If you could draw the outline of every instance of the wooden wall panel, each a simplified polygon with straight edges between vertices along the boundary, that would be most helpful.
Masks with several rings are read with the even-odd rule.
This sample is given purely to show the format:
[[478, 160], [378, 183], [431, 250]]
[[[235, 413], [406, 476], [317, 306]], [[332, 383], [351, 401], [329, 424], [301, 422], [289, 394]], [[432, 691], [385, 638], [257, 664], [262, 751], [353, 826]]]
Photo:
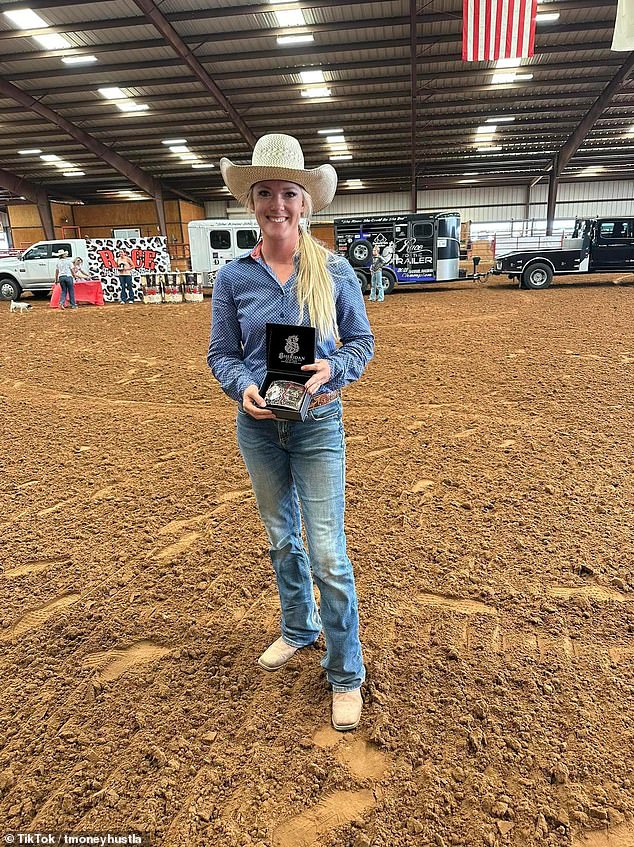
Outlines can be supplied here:
[[75, 221], [78, 226], [82, 227], [106, 227], [110, 236], [113, 227], [135, 227], [140, 228], [153, 227], [152, 235], [156, 235], [157, 216], [154, 202], [148, 201], [129, 201], [127, 202], [80, 206], [75, 209]]
[[183, 238], [183, 242], [189, 244], [188, 223], [193, 220], [201, 220], [205, 218], [205, 211], [204, 206], [181, 200], [179, 203], [181, 213], [181, 217]]
[[182, 222], [187, 223], [192, 220], [199, 220], [204, 219], [205, 215], [204, 207], [202, 204], [198, 205], [184, 200], [179, 201], [181, 220]]
[[[79, 226], [83, 238], [112, 237], [112, 228], [139, 228], [142, 236], [149, 237], [159, 234], [155, 203], [151, 201], [129, 201], [123, 202], [75, 206], [64, 204], [51, 204], [56, 237], [62, 238], [61, 226]], [[34, 204], [7, 206], [14, 243], [19, 247], [27, 246], [36, 241], [45, 239], [37, 208]], [[168, 243], [179, 244], [188, 243], [187, 232], [187, 221], [204, 217], [204, 206], [177, 200], [169, 200], [165, 202]]]
[[81, 233], [80, 237], [85, 238], [109, 238], [113, 237], [113, 228], [134, 228], [139, 229], [142, 237], [150, 237], [158, 235], [156, 224], [140, 224], [135, 222], [127, 225], [121, 225], [115, 224], [114, 227], [111, 225], [95, 226], [81, 226]]
[[180, 222], [167, 222], [167, 228], [168, 244], [173, 243], [179, 244], [183, 243], [182, 228]]
[[9, 221], [12, 228], [17, 227], [40, 227], [41, 223], [39, 213], [37, 207], [33, 204], [23, 205], [8, 205], [7, 209], [9, 217]]
[[55, 228], [61, 228], [61, 226], [70, 226], [74, 225], [74, 216], [73, 211], [74, 207], [68, 204], [51, 203], [50, 205]]
[[310, 230], [312, 235], [318, 240], [325, 244], [329, 249], [334, 250], [334, 228], [332, 222], [323, 222], [312, 222]]
[[46, 240], [44, 232], [41, 227], [12, 227], [12, 238], [15, 249], [24, 249], [28, 247], [32, 244], [38, 241]]
[[180, 215], [179, 200], [166, 200], [164, 203], [165, 210], [166, 220], [171, 222], [180, 221]]

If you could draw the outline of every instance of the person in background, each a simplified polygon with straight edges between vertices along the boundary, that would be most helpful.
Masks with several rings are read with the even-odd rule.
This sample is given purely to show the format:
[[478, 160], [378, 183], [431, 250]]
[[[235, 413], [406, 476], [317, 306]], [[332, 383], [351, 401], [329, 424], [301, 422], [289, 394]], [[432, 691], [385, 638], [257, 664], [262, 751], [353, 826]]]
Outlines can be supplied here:
[[61, 310], [65, 310], [65, 304], [67, 295], [70, 301], [70, 305], [73, 310], [77, 307], [75, 300], [74, 284], [71, 261], [66, 250], [60, 249], [57, 254], [58, 258], [55, 273], [55, 283], [59, 283], [61, 288], [59, 306]]
[[370, 301], [375, 301], [382, 302], [384, 299], [384, 290], [382, 280], [382, 269], [385, 263], [384, 259], [381, 256], [379, 246], [375, 245], [372, 252], [371, 275], [371, 282]]
[[81, 281], [90, 280], [91, 276], [83, 270], [83, 259], [80, 257], [78, 257], [73, 260], [71, 270], [74, 281]]
[[120, 286], [120, 295], [121, 303], [128, 303], [133, 304], [135, 299], [132, 278], [132, 272], [134, 269], [134, 265], [127, 250], [122, 247], [117, 256], [117, 263]]
[[[235, 197], [255, 214], [262, 236], [253, 251], [233, 260], [219, 270], [213, 290], [211, 335], [207, 363], [226, 394], [238, 403], [237, 442], [252, 482], [258, 509], [269, 539], [281, 607], [281, 636], [262, 653], [257, 663], [266, 671], [278, 671], [302, 648], [315, 643], [323, 627], [327, 651], [321, 662], [332, 690], [332, 724], [339, 731], [354, 729], [360, 721], [365, 673], [359, 636], [358, 606], [353, 570], [346, 548], [344, 524], [345, 446], [340, 389], [360, 378], [373, 354], [374, 344], [359, 284], [349, 263], [321, 246], [299, 222], [327, 206], [334, 197], [338, 177], [330, 164], [306, 171], [298, 139], [284, 134], [268, 134], [257, 140], [250, 165], [238, 166], [223, 157], [220, 163], [223, 179]], [[316, 327], [317, 339], [316, 362], [301, 367], [309, 373], [306, 388], [312, 398], [305, 421], [280, 420], [268, 409], [259, 389], [267, 371], [266, 322]], [[315, 602], [313, 578], [319, 589], [320, 609]], [[308, 546], [302, 541], [302, 519]]]

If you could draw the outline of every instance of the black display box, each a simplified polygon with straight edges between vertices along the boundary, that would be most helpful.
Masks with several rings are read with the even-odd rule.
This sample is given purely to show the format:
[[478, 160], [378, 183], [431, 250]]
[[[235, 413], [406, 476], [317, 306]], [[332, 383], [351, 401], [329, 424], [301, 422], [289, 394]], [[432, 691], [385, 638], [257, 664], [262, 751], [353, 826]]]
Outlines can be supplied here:
[[[303, 365], [314, 364], [315, 360], [316, 331], [314, 327], [282, 324], [266, 323], [267, 373], [260, 389], [260, 394], [263, 398], [272, 382], [294, 382], [304, 386], [314, 373], [300, 370]], [[274, 403], [267, 403], [266, 408], [272, 411], [277, 418], [289, 420], [305, 420], [311, 397], [304, 389], [296, 408], [290, 408]]]

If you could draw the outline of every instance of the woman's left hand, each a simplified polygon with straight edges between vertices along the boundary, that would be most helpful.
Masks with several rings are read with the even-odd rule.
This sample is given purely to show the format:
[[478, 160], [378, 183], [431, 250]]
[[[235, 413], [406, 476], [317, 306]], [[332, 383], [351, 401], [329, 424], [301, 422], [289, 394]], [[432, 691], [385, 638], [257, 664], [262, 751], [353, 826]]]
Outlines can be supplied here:
[[314, 364], [302, 366], [301, 371], [315, 371], [306, 384], [306, 389], [310, 395], [314, 394], [325, 384], [331, 379], [331, 369], [328, 361], [324, 359], [317, 359]]

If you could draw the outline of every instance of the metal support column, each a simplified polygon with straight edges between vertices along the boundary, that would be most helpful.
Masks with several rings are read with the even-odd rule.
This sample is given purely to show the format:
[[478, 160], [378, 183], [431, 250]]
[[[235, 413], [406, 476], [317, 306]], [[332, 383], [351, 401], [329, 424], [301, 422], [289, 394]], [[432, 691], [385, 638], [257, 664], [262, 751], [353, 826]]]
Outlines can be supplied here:
[[38, 189], [37, 194], [37, 206], [42, 226], [47, 240], [54, 240], [55, 238], [54, 224], [49, 199], [47, 194], [44, 190]]
[[549, 175], [548, 197], [547, 204], [547, 218], [546, 235], [552, 235], [555, 215], [559, 177], [559, 153], [554, 156], [553, 166]]
[[411, 183], [410, 209], [413, 214], [417, 211], [417, 180], [416, 176], [417, 170], [417, 0], [410, 0], [410, 74], [411, 96]]
[[154, 200], [157, 213], [157, 217], [160, 234], [167, 237], [168, 233], [167, 234], [166, 218], [164, 200], [160, 184], [161, 183], [155, 182]]

